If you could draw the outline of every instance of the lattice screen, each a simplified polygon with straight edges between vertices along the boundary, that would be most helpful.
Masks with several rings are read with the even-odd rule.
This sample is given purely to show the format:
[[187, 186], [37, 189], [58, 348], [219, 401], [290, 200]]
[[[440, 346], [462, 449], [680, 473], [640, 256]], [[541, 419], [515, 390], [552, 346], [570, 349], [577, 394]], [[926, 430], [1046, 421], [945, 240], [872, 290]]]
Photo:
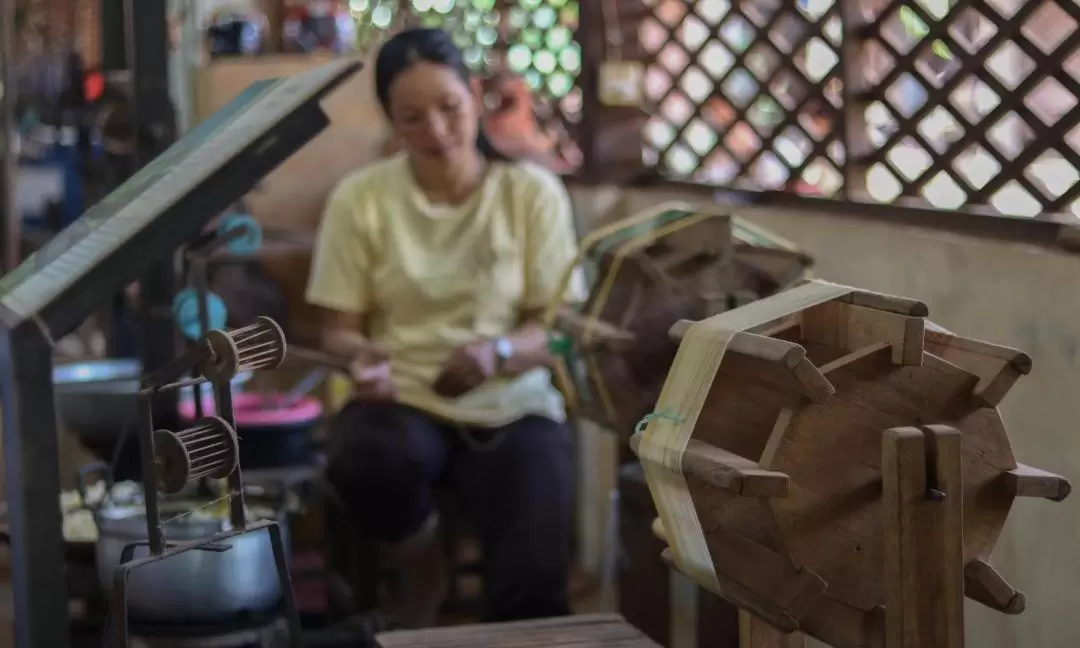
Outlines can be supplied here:
[[1080, 213], [1080, 111], [1077, 106], [1080, 95], [1080, 7], [1072, 0], [958, 0], [920, 0], [908, 3], [886, 2], [865, 12], [872, 25], [864, 47], [872, 101], [865, 112], [874, 150], [865, 188], [873, 199], [886, 202], [899, 198], [922, 199], [936, 207], [953, 208], [968, 205], [987, 205], [1004, 214], [1032, 217], [1041, 214]]
[[444, 28], [451, 33], [472, 67], [482, 74], [507, 69], [524, 77], [536, 97], [535, 110], [539, 122], [548, 134], [556, 140], [569, 159], [577, 156], [573, 146], [574, 128], [581, 118], [582, 98], [576, 80], [581, 68], [581, 49], [573, 37], [578, 21], [578, 0], [352, 0], [351, 6], [360, 26], [361, 35], [388, 28], [399, 21]]
[[[642, 44], [655, 55], [646, 78], [655, 109], [646, 134], [646, 159], [664, 172], [727, 185], [920, 204], [943, 208], [980, 208], [1017, 216], [1080, 212], [1080, 10], [1075, 0], [762, 0], [739, 2], [726, 0], [650, 0], [653, 16], [641, 27]], [[844, 50], [856, 60], [841, 62], [841, 36], [846, 32], [857, 36], [859, 46]], [[869, 152], [851, 163], [844, 187], [845, 150]], [[845, 107], [841, 99], [845, 80], [854, 99]], [[861, 23], [843, 25], [841, 15]]]
[[840, 187], [844, 150], [841, 140], [839, 61], [841, 26], [835, 0], [791, 3], [785, 0], [756, 0], [752, 2], [651, 0], [653, 15], [641, 28], [642, 45], [656, 56], [647, 72], [647, 91], [656, 108], [646, 131], [646, 160], [667, 172], [704, 181], [751, 188], [780, 189], [831, 195]]

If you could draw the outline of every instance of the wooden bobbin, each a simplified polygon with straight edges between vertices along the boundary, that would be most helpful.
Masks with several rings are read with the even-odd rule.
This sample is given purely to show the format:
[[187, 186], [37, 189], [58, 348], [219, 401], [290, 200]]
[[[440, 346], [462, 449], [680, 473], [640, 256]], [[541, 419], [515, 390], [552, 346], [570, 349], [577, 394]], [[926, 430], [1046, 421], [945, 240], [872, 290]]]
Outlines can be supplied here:
[[159, 490], [168, 494], [180, 492], [188, 483], [203, 478], [219, 479], [227, 477], [237, 468], [239, 451], [237, 436], [233, 428], [222, 418], [212, 416], [200, 419], [191, 427], [175, 432], [163, 429], [155, 431], [153, 437]]
[[287, 347], [283, 331], [275, 321], [267, 317], [256, 317], [251, 325], [228, 331], [210, 330], [205, 337], [206, 343], [210, 346], [211, 354], [200, 366], [201, 373], [209, 380], [216, 383], [223, 383], [230, 380], [238, 374], [252, 371], [277, 368], [284, 359]]

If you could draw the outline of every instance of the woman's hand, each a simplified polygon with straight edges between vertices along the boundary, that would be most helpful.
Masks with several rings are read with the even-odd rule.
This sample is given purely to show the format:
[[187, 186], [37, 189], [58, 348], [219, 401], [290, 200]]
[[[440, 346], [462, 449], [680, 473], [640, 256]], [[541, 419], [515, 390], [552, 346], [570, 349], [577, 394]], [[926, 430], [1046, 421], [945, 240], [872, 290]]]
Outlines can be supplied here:
[[446, 397], [454, 398], [462, 395], [478, 387], [497, 373], [498, 361], [494, 342], [490, 340], [483, 340], [461, 346], [452, 353], [434, 384], [433, 388], [436, 394]]
[[389, 355], [379, 350], [371, 349], [354, 357], [349, 366], [349, 373], [354, 383], [354, 395], [358, 400], [383, 402], [395, 400], [397, 395], [391, 377], [391, 365]]

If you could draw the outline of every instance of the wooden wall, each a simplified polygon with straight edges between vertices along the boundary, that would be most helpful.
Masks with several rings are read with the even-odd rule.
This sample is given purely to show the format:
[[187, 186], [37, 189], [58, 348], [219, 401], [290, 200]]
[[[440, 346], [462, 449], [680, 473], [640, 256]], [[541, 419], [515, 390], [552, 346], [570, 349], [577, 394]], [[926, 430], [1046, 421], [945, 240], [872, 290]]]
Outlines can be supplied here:
[[[385, 121], [371, 90], [372, 83], [369, 71], [362, 71], [326, 99], [323, 106], [333, 125], [266, 178], [249, 197], [255, 216], [268, 228], [311, 231], [317, 227], [326, 196], [343, 176], [375, 158], [389, 136]], [[212, 63], [195, 71], [194, 108], [197, 120], [204, 118], [223, 106], [255, 81], [298, 73], [327, 62], [326, 56], [295, 56], [284, 55]], [[302, 297], [310, 260], [309, 254], [299, 253], [267, 260], [267, 269], [285, 286], [292, 310], [291, 326], [295, 334], [306, 337], [312, 334], [317, 322], [316, 313], [306, 305]]]

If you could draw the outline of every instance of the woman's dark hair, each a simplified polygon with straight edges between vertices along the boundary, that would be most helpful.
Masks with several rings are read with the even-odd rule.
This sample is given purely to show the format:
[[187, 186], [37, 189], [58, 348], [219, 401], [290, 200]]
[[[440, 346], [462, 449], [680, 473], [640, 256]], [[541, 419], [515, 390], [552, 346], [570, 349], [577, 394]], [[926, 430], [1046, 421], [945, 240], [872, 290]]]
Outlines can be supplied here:
[[[389, 115], [390, 103], [390, 87], [397, 77], [416, 63], [421, 61], [448, 66], [454, 69], [465, 83], [470, 81], [471, 73], [465, 62], [461, 51], [453, 42], [451, 36], [443, 30], [432, 28], [415, 28], [402, 31], [392, 37], [381, 47], [376, 59], [374, 72], [376, 93], [383, 110]], [[509, 161], [508, 157], [496, 149], [485, 133], [481, 124], [478, 130], [476, 145], [479, 152], [489, 160]]]

